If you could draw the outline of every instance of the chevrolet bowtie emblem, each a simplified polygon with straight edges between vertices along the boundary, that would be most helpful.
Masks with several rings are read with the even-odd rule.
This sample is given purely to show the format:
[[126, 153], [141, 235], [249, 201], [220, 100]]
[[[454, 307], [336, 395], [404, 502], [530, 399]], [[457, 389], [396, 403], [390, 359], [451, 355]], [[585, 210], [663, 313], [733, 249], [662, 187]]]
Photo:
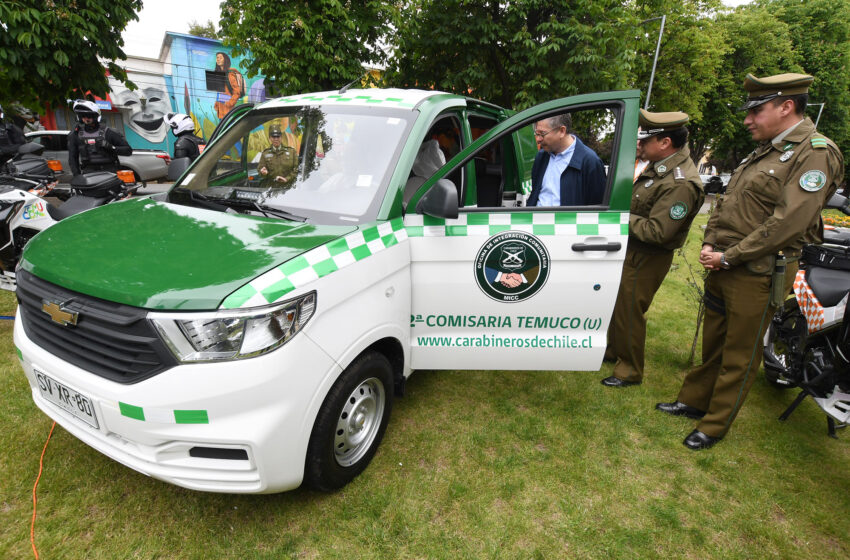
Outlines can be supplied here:
[[64, 326], [73, 326], [77, 324], [78, 314], [77, 312], [70, 311], [63, 309], [61, 304], [50, 301], [43, 300], [42, 310], [49, 315], [54, 322]]

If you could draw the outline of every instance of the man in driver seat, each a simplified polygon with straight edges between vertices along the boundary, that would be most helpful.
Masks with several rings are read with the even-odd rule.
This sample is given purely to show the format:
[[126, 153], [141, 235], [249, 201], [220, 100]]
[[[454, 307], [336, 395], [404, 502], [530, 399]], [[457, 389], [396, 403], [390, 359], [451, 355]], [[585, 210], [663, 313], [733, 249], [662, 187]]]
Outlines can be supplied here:
[[272, 145], [261, 153], [258, 172], [263, 176], [261, 187], [287, 189], [292, 188], [297, 171], [298, 161], [297, 151], [292, 147], [282, 144], [282, 132], [280, 124], [272, 124], [269, 129], [269, 137]]

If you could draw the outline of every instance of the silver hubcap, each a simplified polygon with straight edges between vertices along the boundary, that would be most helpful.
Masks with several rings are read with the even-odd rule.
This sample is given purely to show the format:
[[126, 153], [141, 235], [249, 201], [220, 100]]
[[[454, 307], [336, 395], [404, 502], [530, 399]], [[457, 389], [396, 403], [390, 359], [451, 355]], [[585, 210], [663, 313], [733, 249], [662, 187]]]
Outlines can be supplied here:
[[338, 419], [334, 439], [334, 448], [335, 458], [338, 464], [344, 467], [350, 466], [357, 462], [368, 452], [378, 433], [385, 406], [385, 396], [383, 384], [376, 377], [365, 380], [350, 394], [345, 403]]

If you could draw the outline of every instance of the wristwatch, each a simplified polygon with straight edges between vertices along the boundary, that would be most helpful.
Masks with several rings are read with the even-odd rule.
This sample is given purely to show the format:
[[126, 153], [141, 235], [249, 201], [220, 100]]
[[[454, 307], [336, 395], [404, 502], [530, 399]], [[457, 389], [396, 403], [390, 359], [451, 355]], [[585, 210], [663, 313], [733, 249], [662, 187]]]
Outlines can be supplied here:
[[725, 253], [720, 253], [720, 262], [721, 268], [725, 269], [727, 270], [731, 268], [731, 266], [727, 261], [725, 255]]

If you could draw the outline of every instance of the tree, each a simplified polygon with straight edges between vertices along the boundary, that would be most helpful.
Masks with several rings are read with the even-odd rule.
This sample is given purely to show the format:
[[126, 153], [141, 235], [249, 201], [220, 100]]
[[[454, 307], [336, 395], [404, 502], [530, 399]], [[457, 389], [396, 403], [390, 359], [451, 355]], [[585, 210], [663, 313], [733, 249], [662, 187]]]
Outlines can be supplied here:
[[[850, 0], [809, 0], [802, 2], [795, 0], [773, 0], [764, 3], [765, 7], [775, 10], [776, 17], [787, 25], [796, 51], [799, 55], [803, 71], [816, 77], [810, 89], [810, 103], [824, 103], [818, 129], [835, 142], [843, 152], [847, 171], [850, 172], [850, 72], [850, 29], [847, 24], [850, 20]], [[812, 105], [809, 114], [815, 121], [820, 106]]]
[[112, 0], [105, 2], [98, 0], [4, 0], [0, 6], [0, 100], [7, 101], [17, 100], [34, 109], [44, 102], [63, 106], [67, 98], [81, 95], [88, 91], [104, 97], [109, 88], [102, 59], [106, 60], [106, 68], [113, 77], [134, 87], [127, 79], [126, 73], [113, 61], [126, 59], [121, 34], [129, 21], [137, 18], [136, 14], [142, 7], [142, 0]]
[[722, 31], [714, 22], [713, 17], [721, 7], [720, 0], [649, 0], [638, 7], [640, 17], [644, 19], [642, 28], [643, 34], [637, 42], [638, 57], [635, 62], [633, 87], [643, 90], [645, 98], [651, 76], [653, 60], [661, 22], [654, 19], [663, 14], [666, 18], [649, 105], [651, 111], [684, 111], [693, 119], [699, 119], [709, 98], [713, 93], [717, 78], [717, 74], [727, 49]]
[[396, 21], [397, 9], [394, 2], [383, 0], [287, 0], [227, 0], [222, 3], [221, 36], [225, 45], [233, 47], [233, 54], [240, 55], [250, 51], [252, 58], [242, 63], [249, 77], [261, 72], [274, 81], [277, 91], [282, 95], [307, 91], [338, 89], [365, 74], [364, 65], [381, 65], [387, 58], [381, 47], [387, 29]]
[[206, 24], [201, 24], [196, 20], [190, 21], [188, 34], [199, 37], [203, 37], [213, 39], [220, 39], [214, 23], [209, 19]]
[[726, 45], [725, 53], [717, 73], [717, 79], [701, 115], [692, 122], [690, 129], [690, 144], [695, 156], [711, 148], [711, 163], [724, 170], [731, 170], [755, 147], [749, 133], [743, 126], [744, 113], [737, 110], [747, 97], [742, 85], [746, 74], [751, 73], [760, 77], [781, 73], [802, 71], [793, 44], [788, 26], [776, 18], [769, 10], [759, 6], [743, 6], [733, 12], [717, 17], [715, 24], [720, 30], [721, 42]]
[[638, 18], [629, 3], [618, 0], [520, 0], [509, 2], [493, 0], [415, 0], [408, 4], [404, 24], [396, 34], [396, 48], [386, 74], [387, 83], [404, 87], [431, 87], [452, 92], [467, 94], [508, 107], [524, 108], [549, 99], [585, 92], [621, 89], [627, 86], [635, 57], [634, 38], [638, 31]]

